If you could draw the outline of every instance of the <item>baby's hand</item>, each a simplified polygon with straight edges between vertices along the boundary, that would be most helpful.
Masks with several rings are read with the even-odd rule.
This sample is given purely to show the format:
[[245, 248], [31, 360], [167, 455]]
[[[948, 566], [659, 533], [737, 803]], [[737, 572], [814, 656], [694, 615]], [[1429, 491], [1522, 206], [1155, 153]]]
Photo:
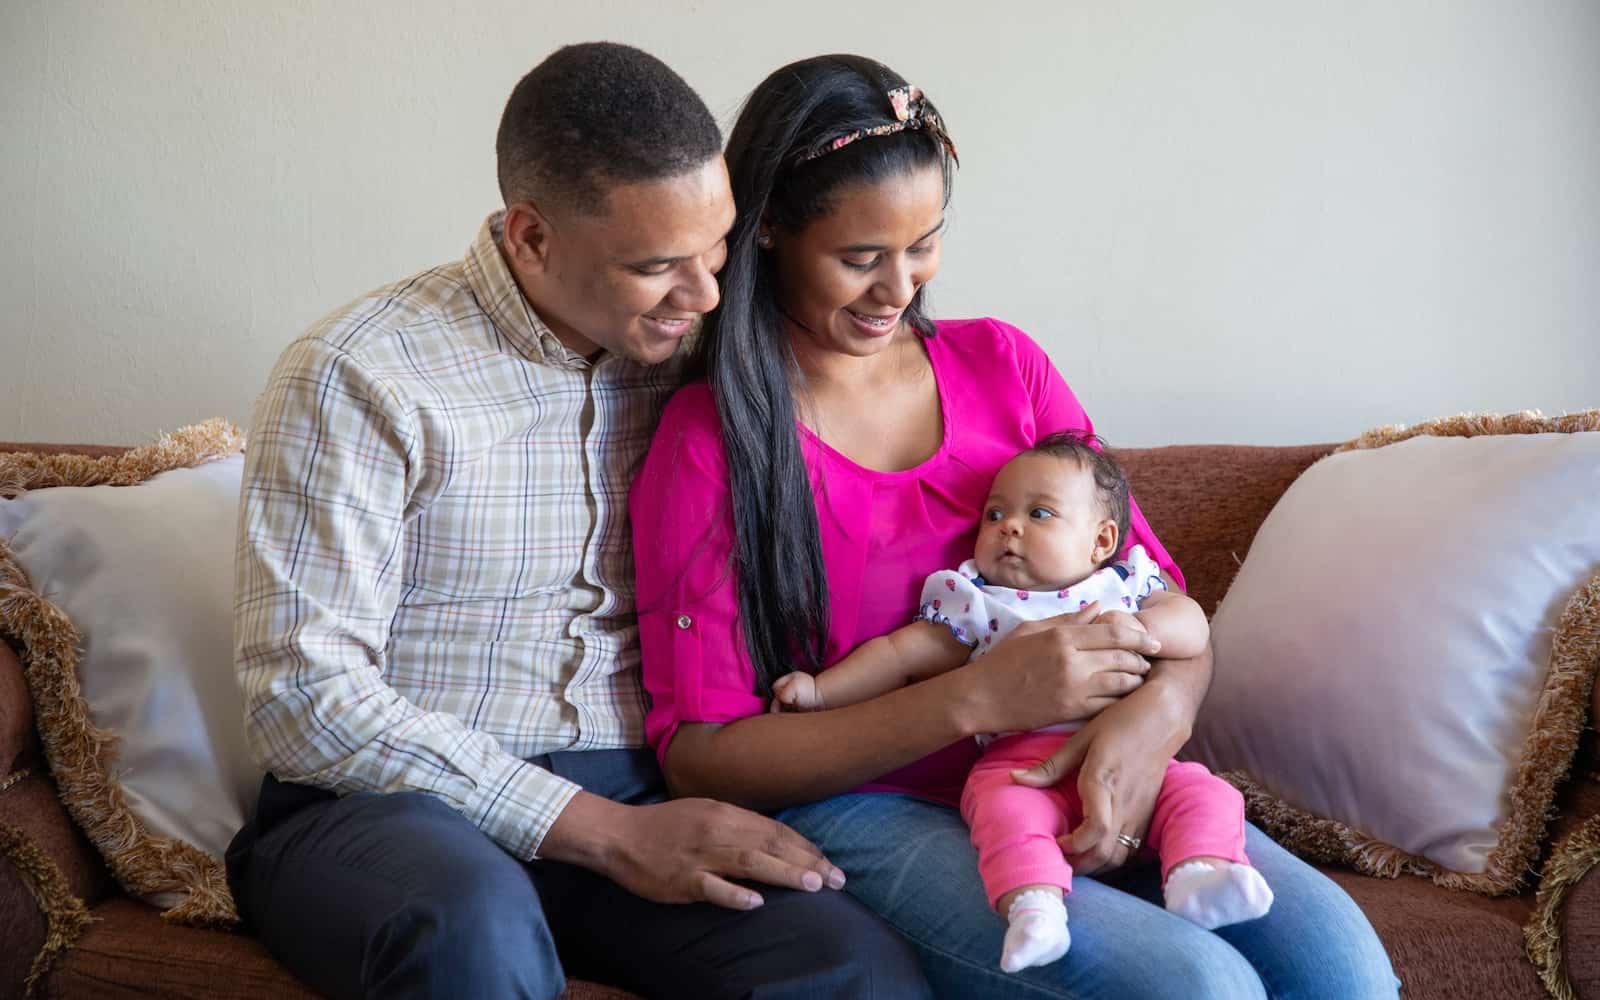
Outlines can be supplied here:
[[824, 709], [814, 676], [801, 672], [793, 672], [780, 677], [774, 684], [771, 711], [777, 712], [788, 711], [818, 711]]
[[1094, 622], [1098, 624], [1113, 624], [1122, 623], [1139, 632], [1148, 632], [1147, 627], [1134, 615], [1124, 610], [1109, 610], [1099, 615]]

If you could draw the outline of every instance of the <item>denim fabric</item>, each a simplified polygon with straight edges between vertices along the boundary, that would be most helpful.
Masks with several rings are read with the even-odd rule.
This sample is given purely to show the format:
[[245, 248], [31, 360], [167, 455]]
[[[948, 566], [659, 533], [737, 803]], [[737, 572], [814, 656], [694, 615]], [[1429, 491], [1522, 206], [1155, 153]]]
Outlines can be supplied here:
[[1010, 975], [998, 969], [1005, 922], [988, 906], [967, 828], [952, 808], [902, 795], [860, 792], [785, 810], [776, 816], [816, 843], [846, 873], [848, 890], [908, 938], [916, 948], [937, 995], [950, 998], [1001, 997], [1137, 1000], [1144, 998], [1243, 1000], [1259, 997], [1354, 1000], [1397, 997], [1398, 984], [1384, 948], [1359, 908], [1338, 886], [1249, 826], [1245, 849], [1276, 894], [1272, 911], [1262, 919], [1207, 932], [1161, 908], [1159, 869], [1149, 864], [1120, 876], [1115, 887], [1091, 877], [1076, 876], [1067, 903], [1072, 944], [1062, 961]]

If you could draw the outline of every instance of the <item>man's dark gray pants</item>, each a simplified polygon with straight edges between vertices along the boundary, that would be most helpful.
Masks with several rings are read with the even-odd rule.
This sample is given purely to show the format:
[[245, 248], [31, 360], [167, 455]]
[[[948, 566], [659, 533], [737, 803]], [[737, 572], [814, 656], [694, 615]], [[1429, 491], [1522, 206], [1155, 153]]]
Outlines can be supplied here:
[[[508, 855], [448, 805], [424, 793], [360, 793], [340, 798], [322, 790], [278, 782], [269, 775], [263, 784], [256, 814], [231, 844], [226, 861], [230, 884], [244, 922], [291, 971], [318, 991], [333, 997], [556, 997], [569, 976], [614, 984], [648, 997], [742, 998], [843, 997], [917, 998], [930, 995], [910, 946], [846, 893], [826, 890], [814, 894], [760, 886], [765, 905], [740, 913], [705, 904], [669, 905], [647, 902], [586, 869], [543, 860], [525, 864]], [[632, 805], [664, 799], [664, 782], [649, 750], [554, 753], [532, 761], [612, 800]]]

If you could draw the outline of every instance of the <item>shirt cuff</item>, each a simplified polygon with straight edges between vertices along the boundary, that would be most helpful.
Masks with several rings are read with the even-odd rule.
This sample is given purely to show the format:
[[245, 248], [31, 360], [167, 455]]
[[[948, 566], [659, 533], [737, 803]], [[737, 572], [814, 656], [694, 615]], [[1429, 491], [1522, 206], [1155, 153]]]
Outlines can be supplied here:
[[565, 808], [581, 789], [579, 785], [535, 765], [512, 758], [512, 762], [503, 770], [480, 784], [474, 819], [480, 829], [509, 853], [524, 861], [535, 860], [544, 839]]

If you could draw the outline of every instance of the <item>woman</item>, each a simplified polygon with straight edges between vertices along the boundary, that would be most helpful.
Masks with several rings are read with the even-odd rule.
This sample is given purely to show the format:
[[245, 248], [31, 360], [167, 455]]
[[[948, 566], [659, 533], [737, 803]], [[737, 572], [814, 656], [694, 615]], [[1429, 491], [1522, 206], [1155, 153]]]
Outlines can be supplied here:
[[[1073, 947], [1065, 960], [1010, 976], [995, 966], [1005, 925], [986, 905], [973, 850], [954, 803], [974, 753], [972, 735], [1089, 718], [1084, 730], [1030, 777], [1042, 785], [1078, 766], [1087, 819], [1065, 845], [1081, 874], [1119, 867], [1144, 834], [1164, 765], [1184, 742], [1209, 678], [1210, 658], [1150, 662], [1146, 635], [1065, 618], [1021, 631], [985, 657], [983, 669], [955, 671], [856, 706], [812, 714], [768, 714], [771, 682], [791, 669], [824, 670], [858, 644], [908, 621], [925, 575], [965, 558], [991, 478], [1005, 460], [1054, 430], [1092, 431], [1087, 417], [1044, 353], [1020, 331], [992, 320], [932, 323], [921, 308], [922, 288], [936, 273], [954, 149], [932, 104], [886, 67], [861, 57], [825, 56], [782, 67], [754, 90], [726, 150], [738, 211], [721, 277], [722, 304], [708, 317], [696, 358], [704, 378], [674, 396], [632, 495], [645, 678], [653, 700], [647, 731], [676, 794], [708, 795], [771, 811], [820, 846], [849, 876], [848, 889], [914, 942], [937, 992], [952, 996], [1264, 996], [1269, 982], [1275, 995], [1395, 996], [1388, 958], [1356, 905], [1326, 879], [1251, 829], [1246, 849], [1283, 903], [1262, 919], [1209, 933], [1162, 910], [1150, 871], [1135, 871], [1115, 889], [1085, 877], [1073, 888]], [[1129, 543], [1143, 544], [1176, 584], [1182, 578], [1134, 505]]]

